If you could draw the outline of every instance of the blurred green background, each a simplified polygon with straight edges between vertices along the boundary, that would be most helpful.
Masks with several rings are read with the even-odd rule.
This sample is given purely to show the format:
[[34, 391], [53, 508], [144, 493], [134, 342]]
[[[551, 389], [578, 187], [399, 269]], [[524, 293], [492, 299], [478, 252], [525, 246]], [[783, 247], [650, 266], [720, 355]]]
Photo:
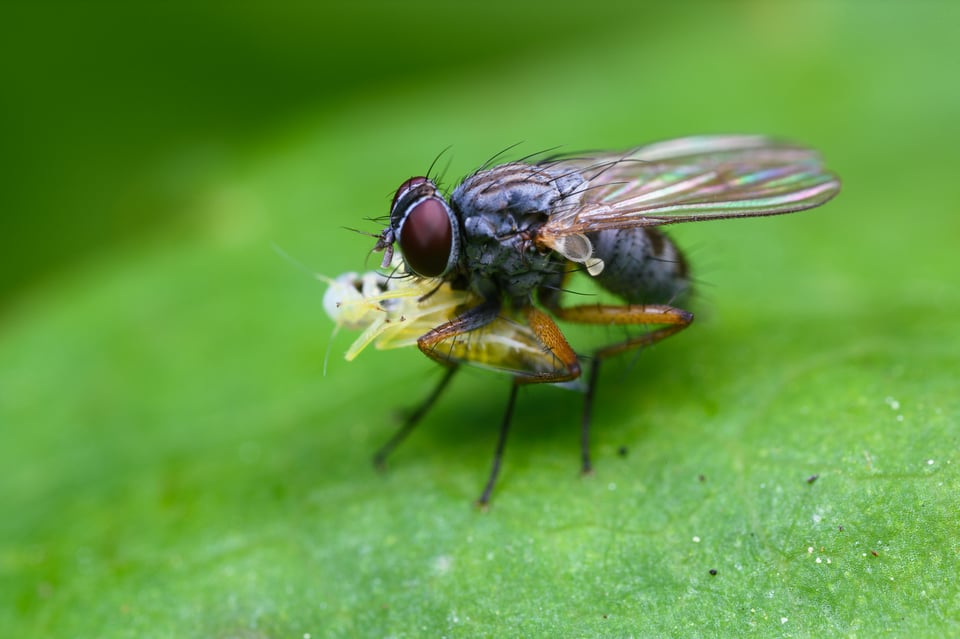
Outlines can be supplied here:
[[[960, 4], [953, 2], [754, 2], [718, 3], [389, 3], [266, 9], [258, 5], [15, 3], [0, 8], [0, 239], [0, 627], [7, 636], [417, 637], [422, 636], [948, 636], [960, 633], [958, 489], [960, 202], [956, 181]], [[275, 253], [276, 244], [311, 271], [328, 275], [371, 267], [370, 240], [342, 228], [380, 229], [363, 219], [386, 214], [393, 189], [450, 145], [450, 181], [514, 142], [523, 153], [547, 148], [621, 148], [676, 135], [756, 131], [818, 147], [844, 182], [844, 193], [822, 210], [777, 219], [694, 225], [674, 232], [701, 279], [695, 326], [675, 339], [605, 372], [595, 419], [597, 477], [577, 479], [577, 395], [543, 387], [523, 390], [499, 488], [488, 514], [470, 508], [486, 474], [507, 380], [473, 371], [462, 376], [382, 476], [371, 470], [367, 458], [394, 428], [396, 411], [427, 392], [440, 372], [416, 351], [366, 352], [351, 365], [338, 358], [351, 337], [334, 339], [328, 375], [321, 374], [332, 325], [322, 314], [322, 285]]]

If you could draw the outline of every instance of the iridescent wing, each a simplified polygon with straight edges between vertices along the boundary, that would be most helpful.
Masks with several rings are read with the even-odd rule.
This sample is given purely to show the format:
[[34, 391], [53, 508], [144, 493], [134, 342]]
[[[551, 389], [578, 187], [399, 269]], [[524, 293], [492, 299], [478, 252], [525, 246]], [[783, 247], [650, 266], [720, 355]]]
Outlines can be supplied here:
[[623, 153], [548, 159], [537, 164], [558, 179], [574, 172], [585, 180], [565, 202], [554, 210], [538, 234], [538, 242], [584, 264], [582, 244], [585, 234], [605, 230], [719, 219], [776, 215], [799, 211], [821, 205], [838, 193], [841, 183], [836, 176], [823, 168], [818, 154], [810, 149], [758, 136], [689, 137], [647, 145]]

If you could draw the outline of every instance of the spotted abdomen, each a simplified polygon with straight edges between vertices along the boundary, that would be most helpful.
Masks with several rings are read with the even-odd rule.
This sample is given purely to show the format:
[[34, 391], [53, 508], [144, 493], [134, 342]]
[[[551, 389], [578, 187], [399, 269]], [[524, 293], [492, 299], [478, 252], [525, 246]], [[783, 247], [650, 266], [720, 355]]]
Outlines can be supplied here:
[[588, 235], [594, 246], [594, 255], [604, 261], [604, 270], [594, 279], [607, 290], [620, 296], [632, 304], [678, 304], [690, 293], [690, 282], [687, 262], [681, 252], [666, 235], [652, 227], [639, 227], [635, 228], [607, 230]]

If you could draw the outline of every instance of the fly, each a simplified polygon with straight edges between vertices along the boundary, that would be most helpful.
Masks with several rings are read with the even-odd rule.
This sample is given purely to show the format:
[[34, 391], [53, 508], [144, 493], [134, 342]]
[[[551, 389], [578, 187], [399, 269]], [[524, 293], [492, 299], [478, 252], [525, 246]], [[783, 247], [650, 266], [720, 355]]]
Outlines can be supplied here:
[[[427, 176], [415, 176], [402, 183], [393, 198], [388, 226], [380, 233], [374, 250], [384, 251], [383, 268], [392, 265], [397, 245], [403, 269], [412, 279], [395, 287], [408, 291], [426, 291], [421, 298], [432, 306], [458, 300], [428, 318], [440, 322], [416, 338], [417, 347], [427, 356], [448, 368], [440, 383], [375, 457], [378, 464], [406, 437], [441, 394], [461, 364], [477, 365], [508, 373], [513, 379], [488, 478], [477, 504], [488, 504], [500, 467], [518, 387], [525, 384], [570, 382], [580, 377], [589, 361], [581, 423], [581, 472], [591, 474], [590, 429], [593, 398], [602, 362], [614, 355], [656, 343], [688, 327], [694, 315], [678, 306], [690, 295], [691, 281], [686, 258], [659, 228], [671, 224], [791, 213], [822, 205], [840, 191], [839, 178], [823, 168], [817, 153], [804, 147], [752, 135], [690, 137], [656, 143], [621, 152], [606, 152], [486, 166], [465, 178], [448, 196]], [[600, 348], [583, 358], [572, 349], [553, 318], [582, 324], [646, 326], [652, 330]], [[563, 299], [566, 280], [576, 269], [586, 273], [623, 303], [567, 305]], [[514, 356], [514, 344], [541, 354], [528, 357]], [[406, 310], [415, 320], [429, 317], [411, 306]]]

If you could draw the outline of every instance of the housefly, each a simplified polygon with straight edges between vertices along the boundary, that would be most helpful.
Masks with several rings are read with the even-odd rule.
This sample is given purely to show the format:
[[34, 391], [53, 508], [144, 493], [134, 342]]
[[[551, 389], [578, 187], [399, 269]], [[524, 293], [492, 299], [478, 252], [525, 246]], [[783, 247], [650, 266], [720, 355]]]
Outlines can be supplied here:
[[[588, 367], [581, 425], [581, 472], [590, 474], [589, 432], [593, 399], [601, 365], [610, 356], [658, 342], [688, 327], [694, 315], [678, 306], [690, 293], [691, 281], [687, 260], [659, 227], [678, 223], [784, 214], [820, 206], [839, 192], [839, 178], [824, 169], [815, 151], [753, 134], [680, 138], [618, 152], [558, 156], [493, 165], [491, 160], [445, 195], [430, 176], [414, 176], [400, 184], [391, 204], [389, 223], [378, 236], [375, 250], [384, 252], [382, 268], [394, 264], [396, 248], [408, 280], [395, 286], [429, 306], [457, 301], [428, 318], [439, 322], [418, 336], [415, 343], [424, 354], [448, 368], [437, 387], [375, 456], [378, 465], [405, 438], [441, 394], [460, 365], [479, 365], [510, 374], [512, 382], [489, 476], [478, 503], [487, 505], [497, 477], [519, 385], [577, 380]], [[572, 349], [552, 317], [575, 323], [651, 327], [645, 331], [581, 356]], [[618, 298], [618, 304], [565, 304], [562, 295], [571, 272], [584, 270], [599, 286]], [[512, 339], [541, 353], [535, 357], [517, 357], [509, 345]], [[427, 320], [424, 310], [411, 306], [413, 320]]]

